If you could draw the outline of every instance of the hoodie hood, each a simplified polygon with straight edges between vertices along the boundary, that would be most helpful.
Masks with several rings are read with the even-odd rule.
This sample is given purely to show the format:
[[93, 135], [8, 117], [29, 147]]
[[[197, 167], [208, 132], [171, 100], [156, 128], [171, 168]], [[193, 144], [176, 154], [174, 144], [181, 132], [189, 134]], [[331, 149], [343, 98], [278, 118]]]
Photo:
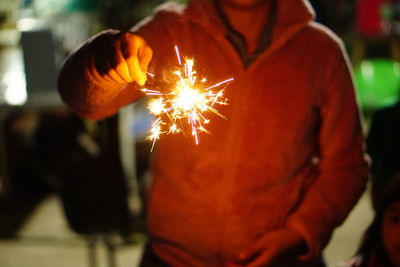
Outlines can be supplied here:
[[[293, 36], [311, 21], [314, 19], [315, 13], [308, 1], [309, 0], [275, 0], [277, 6], [276, 13], [277, 11], [275, 25], [273, 31], [271, 47], [278, 47], [285, 43]], [[215, 5], [214, 0], [191, 0], [188, 5], [187, 9], [185, 10], [184, 15], [188, 20], [198, 25], [203, 26], [216, 32], [226, 34], [227, 30], [222, 20], [218, 15]]]

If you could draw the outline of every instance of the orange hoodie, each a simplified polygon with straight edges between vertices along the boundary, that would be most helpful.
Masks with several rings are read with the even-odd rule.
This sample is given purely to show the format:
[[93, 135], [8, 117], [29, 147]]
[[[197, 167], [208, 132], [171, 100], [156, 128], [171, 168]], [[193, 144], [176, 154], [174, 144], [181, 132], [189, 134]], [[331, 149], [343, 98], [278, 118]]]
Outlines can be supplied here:
[[[149, 197], [148, 226], [153, 242], [153, 249], [161, 259], [173, 266], [222, 266], [265, 234], [275, 229], [286, 226], [300, 232], [308, 244], [308, 253], [304, 258], [319, 256], [335, 228], [344, 220], [364, 189], [368, 170], [363, 155], [363, 141], [351, 75], [342, 43], [334, 34], [312, 20], [313, 14], [308, 4], [301, 0], [277, 0], [277, 14], [272, 43], [248, 68], [244, 68], [240, 58], [231, 44], [225, 37], [227, 30], [217, 14], [212, 0], [192, 0], [187, 8], [172, 4], [165, 5], [135, 29], [155, 51], [150, 71], [162, 76], [167, 71], [177, 64], [173, 46], [178, 44], [183, 55], [195, 57], [198, 72], [206, 74], [209, 81], [217, 82], [230, 77], [236, 78], [224, 92], [230, 104], [218, 110], [230, 120], [210, 116], [212, 122], [207, 129], [212, 133], [200, 135], [200, 145], [196, 146], [192, 140], [179, 135], [164, 136], [156, 143], [152, 171], [154, 178]], [[119, 88], [102, 80], [90, 66], [92, 55], [91, 45], [113, 31], [106, 31], [89, 40], [68, 59], [59, 78], [59, 88], [63, 98], [75, 112], [84, 117], [98, 119], [112, 114], [141, 95], [133, 83]]]

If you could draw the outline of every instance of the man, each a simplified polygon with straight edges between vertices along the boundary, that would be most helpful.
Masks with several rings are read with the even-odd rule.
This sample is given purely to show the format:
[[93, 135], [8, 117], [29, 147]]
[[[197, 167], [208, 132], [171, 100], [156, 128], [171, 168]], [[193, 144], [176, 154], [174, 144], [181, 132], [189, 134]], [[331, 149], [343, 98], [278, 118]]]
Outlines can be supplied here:
[[149, 196], [148, 227], [151, 236], [150, 253], [152, 262], [143, 265], [168, 266], [310, 266], [321, 254], [333, 231], [345, 218], [363, 191], [367, 174], [367, 166], [363, 156], [363, 141], [351, 77], [341, 43], [333, 34], [312, 20], [313, 13], [308, 3], [301, 0], [191, 0], [187, 8], [168, 3], [134, 29], [135, 34], [105, 31], [89, 40], [70, 57], [64, 66], [59, 79], [59, 86], [62, 97], [75, 112], [86, 118], [100, 119], [113, 114], [120, 108], [141, 96], [139, 88], [145, 84], [147, 67], [161, 79], [177, 65], [173, 46], [178, 45], [183, 55], [195, 57], [197, 69], [213, 82], [234, 76], [235, 80], [224, 92], [230, 103], [219, 110], [230, 120], [213, 119], [208, 128], [212, 135], [202, 135], [198, 146], [179, 135], [164, 136], [157, 143], [153, 161], [152, 174], [154, 178]]

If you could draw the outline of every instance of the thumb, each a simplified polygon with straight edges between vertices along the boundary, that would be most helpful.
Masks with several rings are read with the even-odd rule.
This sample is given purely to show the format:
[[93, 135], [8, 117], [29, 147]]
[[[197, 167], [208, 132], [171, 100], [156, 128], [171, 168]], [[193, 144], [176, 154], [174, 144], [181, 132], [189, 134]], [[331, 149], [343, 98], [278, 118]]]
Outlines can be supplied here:
[[147, 71], [148, 66], [152, 58], [153, 54], [153, 52], [151, 48], [146, 44], [143, 44], [139, 49], [138, 53], [139, 63], [142, 70], [142, 71], [146, 73]]
[[125, 42], [124, 42], [122, 47], [124, 56], [129, 68], [130, 76], [142, 87], [146, 81], [146, 76], [147, 66], [150, 61], [152, 56], [152, 52], [151, 48], [147, 46], [143, 38], [138, 35], [130, 33], [124, 33], [123, 37]]

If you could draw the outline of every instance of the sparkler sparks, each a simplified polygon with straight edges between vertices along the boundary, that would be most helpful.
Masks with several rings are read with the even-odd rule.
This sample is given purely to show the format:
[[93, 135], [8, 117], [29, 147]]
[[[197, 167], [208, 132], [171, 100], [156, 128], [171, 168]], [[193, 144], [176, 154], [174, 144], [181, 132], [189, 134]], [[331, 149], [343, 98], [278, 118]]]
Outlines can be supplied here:
[[[176, 78], [170, 89], [158, 90], [152, 90], [145, 88], [141, 89], [145, 94], [153, 97], [148, 104], [148, 108], [151, 114], [156, 115], [156, 120], [152, 123], [152, 127], [148, 139], [153, 141], [151, 150], [153, 150], [155, 142], [159, 139], [161, 134], [190, 133], [194, 138], [196, 144], [199, 144], [199, 132], [208, 132], [203, 126], [211, 121], [206, 118], [204, 113], [208, 111], [225, 119], [227, 119], [214, 108], [215, 105], [227, 105], [227, 99], [223, 96], [223, 92], [228, 83], [234, 80], [233, 78], [228, 79], [207, 87], [206, 85], [207, 79], [203, 78], [198, 82], [196, 72], [194, 69], [194, 60], [185, 58], [181, 59], [181, 55], [177, 46], [174, 46], [179, 65], [179, 69], [172, 73]], [[224, 86], [223, 88], [215, 92], [212, 89]], [[148, 73], [149, 76], [154, 77], [154, 74]]]

